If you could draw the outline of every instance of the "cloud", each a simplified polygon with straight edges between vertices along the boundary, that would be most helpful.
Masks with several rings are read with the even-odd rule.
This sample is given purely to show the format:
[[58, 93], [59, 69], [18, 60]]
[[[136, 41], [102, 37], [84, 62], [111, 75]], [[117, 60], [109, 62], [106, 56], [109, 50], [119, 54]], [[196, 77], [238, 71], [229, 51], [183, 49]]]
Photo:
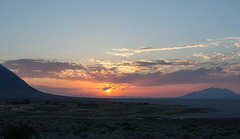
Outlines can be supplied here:
[[207, 39], [206, 38], [207, 42], [202, 44], [190, 45], [174, 47], [156, 48], [149, 47], [145, 47], [137, 49], [131, 49], [125, 48], [115, 49], [111, 50], [114, 52], [108, 51], [105, 53], [116, 56], [129, 57], [139, 53], [147, 52], [158, 51], [168, 51], [184, 49], [195, 48], [199, 48], [211, 46], [219, 46], [221, 44], [226, 46], [224, 47], [230, 47], [227, 45], [233, 46], [240, 47], [240, 37], [224, 37], [226, 38], [211, 39]]
[[20, 77], [42, 78], [62, 78], [60, 77], [65, 75], [63, 74], [67, 72], [68, 72], [70, 76], [72, 73], [72, 71], [76, 71], [80, 73], [80, 72], [85, 70], [85, 68], [82, 64], [71, 62], [63, 62], [51, 60], [39, 59], [18, 59], [16, 60], [8, 60], [3, 63], [2, 64], [11, 70], [16, 72]]
[[165, 65], [169, 66], [178, 65], [194, 65], [195, 63], [194, 61], [184, 60], [180, 61], [182, 60], [173, 61], [173, 62], [165, 60], [156, 60], [156, 62], [146, 61], [138, 61], [133, 63], [133, 65], [140, 66], [152, 66], [161, 65], [159, 66]]
[[10, 68], [14, 68], [19, 67], [17, 68], [25, 69], [25, 67], [28, 67], [29, 70], [33, 70], [48, 71], [60, 71], [64, 69], [84, 69], [84, 66], [78, 63], [70, 62], [62, 62], [53, 60], [37, 59], [18, 59], [16, 60], [8, 60], [3, 63], [3, 65], [5, 65], [9, 67]]
[[107, 82], [111, 79], [109, 78], [115, 78], [113, 77], [118, 76], [115, 71], [115, 67], [108, 68], [101, 65], [93, 66], [88, 65], [88, 66], [79, 63], [71, 62], [66, 62], [54, 61], [42, 59], [18, 59], [16, 60], [8, 60], [1, 64], [6, 67], [15, 73], [22, 78], [49, 78], [56, 79], [77, 80], [81, 81], [102, 82]]
[[104, 91], [117, 89], [116, 88], [116, 86], [114, 85], [110, 85], [112, 86], [108, 86], [101, 89]]
[[4, 62], [3, 65], [13, 71], [18, 75], [23, 78], [49, 78], [56, 79], [79, 80], [83, 81], [102, 82], [110, 82], [119, 78], [125, 77], [128, 74], [136, 73], [141, 74], [145, 74], [149, 73], [158, 72], [164, 66], [187, 66], [195, 64], [191, 61], [180, 61], [182, 60], [174, 61], [161, 60], [151, 61], [146, 61], [142, 60], [136, 61], [125, 61], [117, 63], [113, 63], [108, 60], [92, 59], [91, 61], [99, 63], [97, 66], [84, 66], [79, 63], [69, 62], [65, 62], [53, 61], [41, 59], [19, 59], [15, 60], [9, 60]]
[[216, 44], [217, 45], [221, 43], [229, 43], [229, 42], [238, 47], [239, 47], [239, 42], [240, 44], [239, 40], [240, 42], [240, 37], [224, 37], [224, 38], [210, 39], [206, 39], [207, 41], [213, 44]]
[[111, 52], [107, 51], [106, 53], [111, 55], [118, 56], [127, 57], [131, 56], [135, 54], [134, 52], [128, 53], [121, 53]]
[[210, 39], [205, 39], [208, 41], [212, 43], [213, 44], [219, 45], [221, 43], [225, 43], [225, 47], [227, 48], [231, 46], [240, 47], [240, 37], [223, 37], [225, 38]]
[[221, 75], [225, 75], [226, 73], [222, 68], [216, 67], [218, 68], [208, 68], [210, 69], [205, 68], [201, 68], [194, 70], [181, 70], [174, 72], [165, 74], [161, 72], [150, 73], [148, 74], [143, 75], [137, 74], [126, 74], [120, 78], [115, 79], [114, 82], [119, 83], [129, 83], [138, 86], [159, 86], [163, 85], [180, 84], [190, 84], [209, 83], [222, 83], [229, 82], [227, 83], [239, 82], [240, 80], [240, 76], [231, 77], [227, 76], [217, 77], [215, 76], [216, 74]]
[[192, 66], [196, 64], [196, 62], [188, 60], [173, 60], [171, 61], [167, 60], [159, 59], [152, 61], [141, 60], [133, 61], [124, 61], [116, 63], [113, 63], [109, 61], [98, 59], [94, 60], [93, 58], [91, 61], [99, 64], [107, 69], [111, 70], [114, 74], [122, 75], [124, 73], [143, 73], [154, 72], [165, 69], [167, 67], [177, 66], [183, 68], [183, 67]]
[[236, 77], [240, 75], [240, 62], [236, 62], [232, 64], [226, 67], [225, 66], [225, 70], [228, 74]]
[[120, 49], [112, 49], [116, 51], [126, 52], [130, 52], [139, 53], [143, 52], [158, 51], [172, 50], [176, 50], [190, 48], [202, 47], [206, 47], [206, 45], [200, 44], [198, 45], [191, 45], [176, 47], [159, 48], [155, 48], [149, 47], [137, 49], [128, 49], [124, 48]]
[[[211, 56], [207, 55], [206, 56], [208, 61], [204, 62], [197, 62], [189, 60], [169, 60], [159, 59], [151, 61], [142, 60], [132, 61], [124, 61], [116, 63], [112, 62], [108, 60], [98, 59], [92, 59], [91, 61], [98, 64], [92, 65], [84, 65], [80, 63], [68, 62], [52, 61], [41, 59], [28, 59], [8, 60], [3, 63], [4, 66], [10, 69], [23, 78], [46, 78], [67, 80], [76, 81], [86, 81], [96, 83], [107, 83], [118, 84], [125, 83], [134, 85], [139, 86], [154, 86], [172, 84], [191, 84], [214, 82], [222, 82], [226, 80], [233, 81], [232, 79], [239, 81], [240, 72], [239, 70], [239, 62], [230, 59], [231, 62], [226, 61], [218, 61], [217, 60], [226, 58], [227, 56], [219, 53], [215, 53]], [[205, 56], [205, 55], [200, 53], [194, 55], [198, 57]], [[99, 89], [108, 89], [113, 86], [106, 86]], [[231, 54], [238, 56], [240, 52], [235, 52]], [[217, 62], [212, 62], [211, 59]]]
[[111, 52], [107, 51], [106, 53], [111, 55], [118, 56], [128, 57], [138, 53], [146, 52], [157, 51], [166, 51], [177, 50], [191, 48], [203, 47], [207, 47], [207, 45], [201, 44], [197, 45], [191, 45], [176, 47], [159, 48], [146, 47], [138, 49], [129, 49], [125, 48], [119, 49], [114, 49], [112, 50], [116, 52]]
[[240, 37], [224, 37], [224, 38], [210, 39], [205, 39], [208, 41], [218, 41], [221, 40], [219, 41], [226, 40], [240, 40]]
[[220, 53], [215, 53], [215, 52], [211, 55], [209, 55], [201, 53], [197, 54], [198, 53], [195, 53], [191, 56], [197, 57], [201, 57], [207, 60], [223, 60], [223, 61], [227, 59], [227, 58], [231, 58], [229, 57], [224, 54]]
[[235, 46], [240, 47], [240, 42], [235, 42], [237, 43], [234, 43]]
[[210, 60], [210, 56], [206, 55], [202, 53], [196, 54], [198, 53], [195, 53], [191, 56], [197, 57], [201, 57], [205, 59]]
[[240, 52], [232, 52], [233, 55], [236, 56], [240, 57]]

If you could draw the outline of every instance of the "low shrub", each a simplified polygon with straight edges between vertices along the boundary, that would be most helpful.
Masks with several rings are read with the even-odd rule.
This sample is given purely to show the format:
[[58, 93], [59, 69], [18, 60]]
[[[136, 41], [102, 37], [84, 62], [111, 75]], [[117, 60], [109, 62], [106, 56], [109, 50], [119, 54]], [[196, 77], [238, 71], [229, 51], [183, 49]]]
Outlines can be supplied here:
[[38, 133], [32, 126], [25, 124], [15, 125], [9, 124], [8, 126], [4, 127], [0, 133], [0, 135], [4, 137], [4, 139], [28, 139], [32, 137], [39, 138], [39, 134]]

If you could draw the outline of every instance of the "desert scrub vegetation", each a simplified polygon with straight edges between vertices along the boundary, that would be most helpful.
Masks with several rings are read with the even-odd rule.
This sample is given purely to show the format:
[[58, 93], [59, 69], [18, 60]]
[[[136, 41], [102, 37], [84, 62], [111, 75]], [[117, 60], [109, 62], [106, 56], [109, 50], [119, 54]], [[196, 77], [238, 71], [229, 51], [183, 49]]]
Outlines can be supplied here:
[[35, 138], [39, 138], [39, 136], [38, 132], [34, 129], [35, 128], [27, 124], [24, 124], [20, 123], [19, 125], [9, 124], [7, 126], [3, 127], [0, 133], [1, 136], [5, 139], [24, 139]]
[[[122, 102], [100, 101], [75, 101], [67, 100], [63, 101], [55, 100], [50, 100], [34, 101], [30, 100], [32, 103], [24, 104], [20, 103], [14, 104], [2, 101], [0, 108], [0, 138], [11, 138], [10, 135], [15, 135], [21, 138], [37, 138], [50, 139], [54, 138], [63, 139], [67, 138], [72, 139], [87, 138], [92, 139], [99, 138], [110, 138], [129, 139], [145, 138], [149, 139], [154, 138], [184, 138], [204, 138], [208, 139], [217, 138], [236, 138], [240, 136], [240, 119], [175, 119], [171, 118], [192, 113], [215, 111], [214, 109], [198, 108], [189, 108], [178, 105], [159, 105], [144, 103], [130, 103]], [[19, 100], [17, 101], [21, 102], [24, 100]]]

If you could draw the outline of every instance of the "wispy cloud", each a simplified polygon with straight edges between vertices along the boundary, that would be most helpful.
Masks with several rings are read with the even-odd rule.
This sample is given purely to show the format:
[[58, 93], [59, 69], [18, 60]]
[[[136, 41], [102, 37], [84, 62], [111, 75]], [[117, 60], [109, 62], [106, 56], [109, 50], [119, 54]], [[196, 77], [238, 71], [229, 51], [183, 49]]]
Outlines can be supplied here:
[[239, 47], [240, 47], [240, 37], [224, 37], [226, 38], [211, 39], [207, 39], [206, 38], [207, 42], [201, 44], [191, 45], [182, 46], [174, 47], [156, 48], [148, 47], [144, 47], [137, 49], [130, 49], [126, 48], [112, 49], [112, 51], [107, 51], [106, 53], [111, 55], [118, 56], [126, 57], [127, 58], [136, 54], [145, 52], [160, 51], [168, 51], [184, 49], [195, 48], [200, 48], [212, 46], [219, 46], [220, 44], [225, 46], [226, 47], [232, 46]]
[[240, 47], [240, 37], [223, 37], [225, 38], [210, 39], [205, 39], [208, 41], [213, 44], [217, 44], [217, 45], [221, 43], [227, 43], [229, 44], [224, 46], [227, 47], [227, 48], [231, 46]]
[[146, 52], [157, 51], [166, 51], [177, 50], [191, 48], [203, 47], [207, 47], [208, 46], [204, 44], [201, 44], [197, 45], [190, 45], [177, 47], [173, 47], [159, 48], [146, 47], [138, 49], [130, 49], [124, 48], [118, 49], [114, 49], [112, 50], [116, 52], [111, 52], [107, 51], [106, 53], [111, 55], [118, 56], [128, 57], [138, 53]]
[[134, 52], [127, 53], [123, 53], [111, 52], [107, 51], [106, 53], [111, 55], [118, 56], [127, 57], [131, 56], [135, 54]]
[[208, 41], [215, 41], [228, 40], [240, 40], [240, 37], [224, 37], [224, 38], [210, 39], [205, 39]]
[[140, 66], [154, 66], [158, 65], [160, 66], [164, 66], [168, 65], [166, 66], [171, 66], [176, 65], [174, 66], [179, 65], [177, 66], [182, 65], [194, 65], [195, 63], [194, 61], [184, 60], [177, 60], [173, 61], [163, 60], [156, 60], [155, 62], [149, 61], [137, 61], [133, 63], [133, 65]]

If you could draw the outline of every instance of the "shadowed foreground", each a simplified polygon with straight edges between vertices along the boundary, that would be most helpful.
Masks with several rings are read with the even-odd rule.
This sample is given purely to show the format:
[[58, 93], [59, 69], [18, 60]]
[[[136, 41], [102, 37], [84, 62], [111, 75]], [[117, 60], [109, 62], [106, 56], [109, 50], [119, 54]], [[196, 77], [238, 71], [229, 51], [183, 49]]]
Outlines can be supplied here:
[[14, 136], [25, 138], [61, 138], [130, 138], [134, 139], [139, 138], [202, 138], [236, 138], [240, 136], [240, 119], [171, 119], [170, 117], [174, 117], [192, 113], [206, 112], [215, 111], [215, 109], [199, 108], [188, 108], [178, 105], [157, 105], [145, 103], [137, 103], [115, 102], [99, 100], [87, 101], [58, 101], [51, 100], [45, 101], [35, 101], [33, 102], [28, 100], [12, 101], [1, 101], [0, 110], [0, 131], [1, 137], [10, 138]]

